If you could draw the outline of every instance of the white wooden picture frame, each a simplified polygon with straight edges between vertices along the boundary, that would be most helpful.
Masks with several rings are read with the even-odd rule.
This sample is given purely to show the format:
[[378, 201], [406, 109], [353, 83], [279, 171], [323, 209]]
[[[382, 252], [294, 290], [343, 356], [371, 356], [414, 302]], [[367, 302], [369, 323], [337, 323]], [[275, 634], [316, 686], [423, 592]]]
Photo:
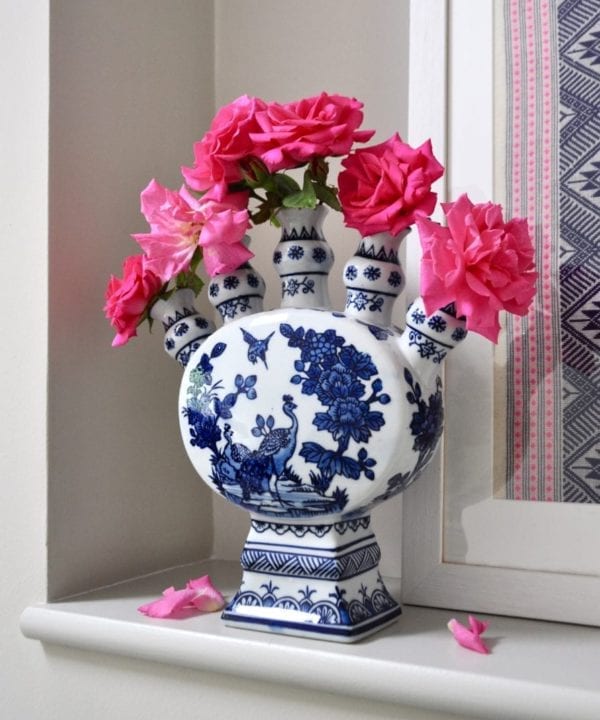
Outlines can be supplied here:
[[[424, 475], [406, 491], [403, 501], [403, 549], [402, 594], [404, 603], [595, 625], [600, 625], [600, 506], [592, 504], [504, 500], [494, 497], [493, 396], [494, 351], [490, 343], [473, 334], [448, 358], [445, 374], [446, 426], [442, 448]], [[415, 143], [432, 136], [435, 150], [447, 167], [446, 184], [440, 194], [451, 199], [466, 191], [475, 203], [498, 198], [494, 190], [494, 139], [498, 128], [494, 129], [494, 13], [503, 4], [493, 0], [450, 0], [449, 4], [436, 0], [415, 0], [411, 4], [411, 55], [409, 141]], [[408, 250], [407, 273], [413, 280], [408, 292], [417, 295], [419, 241], [413, 236]]]

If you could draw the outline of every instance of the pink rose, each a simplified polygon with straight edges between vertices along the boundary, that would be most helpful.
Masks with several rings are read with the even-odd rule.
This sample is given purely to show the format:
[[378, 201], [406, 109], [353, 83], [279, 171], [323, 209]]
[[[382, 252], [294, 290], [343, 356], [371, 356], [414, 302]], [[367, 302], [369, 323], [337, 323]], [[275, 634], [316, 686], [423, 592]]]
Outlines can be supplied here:
[[193, 255], [198, 243], [198, 239], [204, 220], [198, 201], [190, 195], [184, 187], [178, 192], [168, 189], [153, 179], [141, 194], [141, 211], [150, 225], [151, 232], [132, 235], [147, 255], [147, 265], [150, 270], [160, 277], [163, 282], [168, 282], [180, 272], [188, 269]]
[[228, 210], [213, 213], [207, 221], [200, 235], [199, 243], [203, 250], [203, 263], [210, 277], [220, 274], [232, 272], [251, 259], [254, 254], [241, 242], [248, 224], [248, 216], [246, 211], [235, 213]]
[[318, 96], [283, 105], [276, 103], [271, 103], [255, 114], [260, 128], [249, 135], [256, 146], [255, 152], [271, 172], [293, 168], [318, 157], [346, 155], [354, 142], [367, 142], [375, 131], [357, 131], [363, 120], [362, 103], [355, 99], [338, 95], [329, 95], [323, 92]]
[[453, 203], [441, 204], [447, 219], [447, 228], [425, 218], [416, 220], [424, 255], [421, 266], [421, 292], [427, 313], [432, 313], [450, 303], [455, 302], [457, 316], [466, 316], [468, 329], [479, 333], [496, 343], [500, 328], [498, 316], [501, 309], [520, 316], [526, 314], [535, 294], [535, 279], [534, 250], [525, 219], [513, 219], [504, 223], [501, 206], [491, 203], [473, 204], [465, 193]]
[[126, 257], [123, 266], [123, 278], [118, 278], [111, 276], [106, 291], [104, 313], [117, 333], [112, 343], [113, 347], [124, 345], [129, 339], [137, 334], [136, 329], [149, 303], [159, 292], [163, 284], [160, 278], [148, 269], [144, 255]]
[[338, 176], [339, 196], [346, 225], [356, 229], [364, 236], [385, 232], [396, 235], [414, 223], [418, 214], [428, 215], [434, 210], [437, 196], [431, 190], [432, 183], [443, 175], [444, 168], [434, 157], [429, 139], [415, 150], [396, 135], [378, 145], [359, 149], [341, 162], [345, 169]]
[[256, 121], [256, 113], [267, 107], [263, 100], [243, 95], [220, 109], [213, 120], [209, 129], [202, 139], [194, 145], [194, 167], [181, 167], [182, 173], [189, 186], [194, 190], [203, 191], [216, 184], [224, 188], [226, 184], [242, 180], [239, 160], [255, 154], [255, 146], [249, 135], [260, 129]]
[[253, 257], [253, 253], [243, 244], [244, 235], [250, 224], [247, 208], [248, 193], [229, 193], [220, 200], [210, 192], [201, 199], [200, 203], [204, 217], [204, 222], [198, 241], [203, 251], [203, 263], [209, 276], [213, 278], [216, 274], [232, 272]]
[[[250, 222], [247, 210], [248, 192], [224, 194], [213, 189], [198, 200], [183, 187], [177, 192], [162, 186], [153, 179], [141, 195], [141, 209], [151, 228], [151, 233], [133, 235], [147, 255], [147, 268], [160, 277], [163, 282], [168, 282], [180, 272], [188, 270], [197, 247], [222, 243], [227, 246], [241, 241]], [[203, 258], [209, 274], [213, 265], [212, 257]], [[242, 263], [253, 255], [248, 251], [244, 251]]]

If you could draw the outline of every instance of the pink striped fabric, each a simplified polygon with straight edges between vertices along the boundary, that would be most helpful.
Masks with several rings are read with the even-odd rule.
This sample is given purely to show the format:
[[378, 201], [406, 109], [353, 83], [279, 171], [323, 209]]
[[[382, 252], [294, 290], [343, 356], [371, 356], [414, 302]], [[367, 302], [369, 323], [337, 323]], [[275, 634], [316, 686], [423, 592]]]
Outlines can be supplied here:
[[557, 159], [558, 155], [557, 72], [553, 2], [549, 0], [508, 0], [505, 20], [508, 92], [507, 103], [507, 214], [527, 218], [534, 237], [539, 278], [536, 301], [525, 318], [510, 318], [507, 325], [508, 339], [507, 426], [508, 430], [507, 497], [519, 500], [561, 500], [560, 463], [561, 416], [560, 409], [560, 336], [558, 302], [558, 238]]

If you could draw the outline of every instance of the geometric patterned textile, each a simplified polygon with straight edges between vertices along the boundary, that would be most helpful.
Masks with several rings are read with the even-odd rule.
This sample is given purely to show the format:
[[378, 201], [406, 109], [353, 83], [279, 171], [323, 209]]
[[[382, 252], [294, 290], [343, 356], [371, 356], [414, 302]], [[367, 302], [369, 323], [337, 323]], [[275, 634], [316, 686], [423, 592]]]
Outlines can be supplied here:
[[600, 502], [600, 3], [596, 0], [560, 1], [558, 12], [560, 110], [560, 278], [563, 403], [563, 500], [578, 502]]
[[528, 217], [536, 248], [536, 262], [539, 275], [536, 301], [526, 318], [507, 318], [507, 436], [506, 495], [507, 499], [600, 503], [600, 0], [506, 0], [504, 17], [506, 84], [506, 151], [507, 215]]

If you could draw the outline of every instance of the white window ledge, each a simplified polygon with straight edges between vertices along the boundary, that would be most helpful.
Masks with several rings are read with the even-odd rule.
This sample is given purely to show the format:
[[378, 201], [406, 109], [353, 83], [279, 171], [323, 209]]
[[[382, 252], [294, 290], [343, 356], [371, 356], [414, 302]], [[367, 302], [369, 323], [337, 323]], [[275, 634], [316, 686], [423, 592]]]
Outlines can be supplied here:
[[27, 637], [49, 643], [243, 677], [446, 712], [468, 717], [536, 720], [598, 720], [600, 716], [600, 682], [598, 672], [600, 656], [600, 629], [498, 617], [493, 617], [487, 635], [493, 653], [485, 657], [456, 646], [445, 625], [455, 612], [407, 606], [396, 624], [366, 640], [349, 645], [227, 628], [216, 613], [179, 621], [148, 619], [137, 612], [137, 606], [156, 598], [167, 585], [182, 586], [187, 579], [209, 573], [218, 587], [230, 597], [240, 579], [238, 563], [208, 561], [125, 582], [65, 601], [28, 607], [21, 616], [21, 629]]

